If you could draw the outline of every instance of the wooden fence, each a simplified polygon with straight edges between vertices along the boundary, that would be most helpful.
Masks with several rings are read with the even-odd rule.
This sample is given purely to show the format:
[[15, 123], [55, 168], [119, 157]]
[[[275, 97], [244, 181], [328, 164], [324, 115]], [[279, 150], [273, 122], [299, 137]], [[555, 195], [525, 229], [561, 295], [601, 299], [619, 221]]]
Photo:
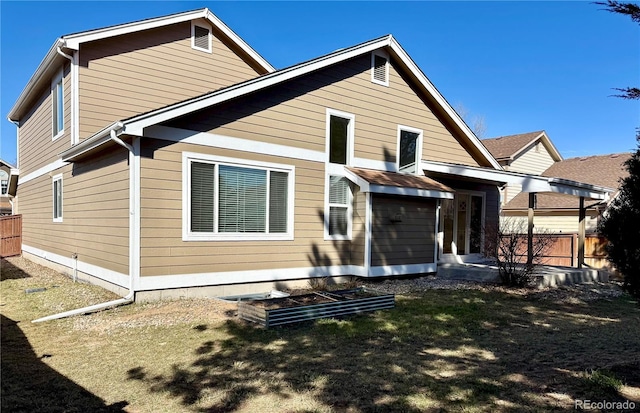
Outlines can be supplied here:
[[0, 257], [7, 257], [19, 255], [21, 254], [22, 237], [22, 215], [12, 215], [10, 216], [0, 217]]
[[[541, 261], [541, 263], [545, 265], [577, 267], [578, 263], [578, 234], [554, 234], [549, 236], [551, 236], [554, 240]], [[605, 247], [607, 242], [605, 238], [594, 234], [585, 234], [585, 258], [584, 263], [588, 266], [594, 268], [609, 268], [611, 264], [607, 261]], [[517, 253], [526, 258], [526, 245], [523, 245], [522, 251]], [[522, 234], [522, 238], [526, 238], [526, 234]]]

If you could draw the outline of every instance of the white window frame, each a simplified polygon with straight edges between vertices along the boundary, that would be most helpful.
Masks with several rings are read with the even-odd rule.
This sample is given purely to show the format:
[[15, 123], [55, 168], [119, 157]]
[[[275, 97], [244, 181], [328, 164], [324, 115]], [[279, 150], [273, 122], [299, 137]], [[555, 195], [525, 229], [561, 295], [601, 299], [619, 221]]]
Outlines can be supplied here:
[[[389, 79], [390, 59], [388, 53], [381, 50], [378, 50], [371, 53], [371, 79], [372, 83], [373, 83], [389, 87]], [[376, 56], [384, 58], [386, 60], [385, 69], [385, 81], [381, 81], [375, 78], [375, 58]]]
[[[202, 23], [198, 23], [192, 22], [191, 27], [191, 47], [192, 49], [209, 53], [212, 53], [212, 29], [209, 25]], [[200, 27], [200, 28], [208, 30], [208, 48], [206, 49], [196, 46], [195, 41], [195, 33], [196, 27]]]
[[[329, 235], [330, 209], [329, 197], [330, 187], [330, 176], [338, 176], [345, 177], [345, 172], [344, 167], [353, 164], [354, 158], [355, 124], [355, 114], [340, 111], [327, 107], [325, 123], [326, 127], [325, 134], [325, 143], [326, 141], [325, 151], [326, 155], [325, 160], [325, 182], [324, 223], [324, 240], [352, 240], [353, 204], [353, 191], [350, 190], [348, 195], [347, 228], [347, 235]], [[349, 125], [347, 131], [347, 157], [345, 165], [332, 163], [330, 161], [330, 124], [331, 116], [341, 117], [349, 120]]]
[[[334, 109], [326, 108], [326, 118], [325, 125], [326, 123], [325, 136], [325, 150], [326, 156], [325, 160], [328, 171], [334, 174], [344, 174], [343, 166], [352, 165], [354, 158], [354, 146], [355, 124], [355, 115], [350, 113], [339, 111]], [[349, 126], [347, 132], [348, 133], [347, 140], [347, 156], [346, 165], [330, 163], [330, 122], [331, 116], [334, 116], [349, 119]]]
[[347, 235], [329, 235], [330, 215], [330, 206], [337, 206], [342, 207], [345, 205], [339, 204], [334, 204], [330, 203], [330, 176], [336, 176], [346, 178], [343, 170], [341, 174], [329, 173], [326, 174], [325, 183], [325, 198], [324, 231], [324, 240], [352, 240], [353, 214], [353, 193], [352, 186], [349, 182], [349, 188], [347, 196]]
[[401, 132], [405, 131], [418, 134], [416, 145], [416, 157], [415, 172], [406, 172], [416, 175], [424, 175], [424, 173], [420, 166], [422, 158], [423, 142], [423, 130], [402, 125], [398, 125], [397, 128], [396, 164], [396, 170], [401, 173], [404, 171], [400, 171], [400, 146]]
[[[63, 174], [59, 174], [52, 177], [52, 214], [53, 222], [63, 222], [64, 197], [63, 194], [64, 190], [63, 179]], [[58, 187], [60, 191], [60, 205], [59, 216], [55, 216], [56, 208], [56, 182], [60, 183]]]
[[[64, 135], [64, 131], [65, 125], [64, 96], [64, 82], [63, 69], [61, 69], [52, 80], [51, 83], [51, 121], [52, 141], [57, 139]], [[58, 115], [56, 109], [60, 110], [62, 114], [62, 127], [58, 131], [54, 133], [54, 126], [56, 126], [56, 122]], [[57, 102], [58, 83], [61, 85], [62, 93], [62, 102]], [[55, 101], [58, 105], [53, 105]]]
[[[257, 240], [294, 240], [294, 234], [295, 166], [227, 157], [189, 152], [182, 152], [182, 208], [183, 212], [182, 221], [182, 241], [234, 241]], [[224, 165], [286, 173], [288, 177], [287, 183], [288, 187], [287, 200], [287, 231], [283, 233], [217, 233], [218, 207], [218, 200], [219, 196], [217, 187], [218, 173], [215, 177], [216, 187], [214, 194], [214, 209], [215, 213], [214, 232], [191, 232], [191, 167], [191, 162], [209, 163], [219, 165]], [[266, 229], [269, 229], [269, 215], [267, 210], [266, 217]], [[269, 195], [269, 188], [267, 184], [267, 200]]]

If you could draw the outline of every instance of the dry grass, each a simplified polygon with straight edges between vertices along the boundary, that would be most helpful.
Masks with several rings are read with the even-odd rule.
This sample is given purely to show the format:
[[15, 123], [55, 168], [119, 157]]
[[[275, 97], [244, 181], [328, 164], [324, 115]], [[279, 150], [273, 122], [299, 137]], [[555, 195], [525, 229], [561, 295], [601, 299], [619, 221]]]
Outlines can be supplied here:
[[[640, 311], [628, 296], [591, 300], [547, 299], [534, 295], [517, 295], [488, 288], [469, 290], [426, 290], [398, 297], [396, 309], [340, 320], [326, 320], [269, 330], [260, 329], [234, 319], [234, 307], [211, 300], [189, 300], [126, 306], [96, 314], [32, 325], [30, 320], [52, 313], [112, 299], [113, 295], [95, 287], [73, 283], [67, 278], [17, 257], [2, 262], [2, 411], [83, 412], [89, 411], [166, 412], [243, 411], [331, 412], [400, 411], [463, 411], [468, 412], [573, 410], [574, 399], [609, 400], [640, 399], [640, 356], [637, 351], [640, 332]], [[47, 287], [47, 291], [25, 294], [25, 288]]]

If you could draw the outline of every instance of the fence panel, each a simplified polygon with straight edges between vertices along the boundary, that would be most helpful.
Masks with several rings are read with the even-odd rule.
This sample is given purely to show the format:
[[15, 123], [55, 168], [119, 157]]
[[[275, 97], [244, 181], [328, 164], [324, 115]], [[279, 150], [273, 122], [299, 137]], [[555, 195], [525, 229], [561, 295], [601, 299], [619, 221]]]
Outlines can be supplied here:
[[0, 257], [7, 257], [19, 255], [21, 254], [22, 237], [22, 215], [10, 215], [12, 216], [0, 217]]

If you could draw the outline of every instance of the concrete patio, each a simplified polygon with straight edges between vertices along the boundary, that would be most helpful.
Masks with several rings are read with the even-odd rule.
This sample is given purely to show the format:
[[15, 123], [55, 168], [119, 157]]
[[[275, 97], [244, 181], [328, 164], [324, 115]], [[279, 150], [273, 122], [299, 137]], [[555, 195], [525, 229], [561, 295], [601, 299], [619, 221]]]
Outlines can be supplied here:
[[[534, 274], [536, 285], [540, 288], [547, 287], [551, 287], [589, 282], [608, 282], [609, 278], [609, 274], [607, 270], [591, 268], [579, 268], [542, 265], [537, 267]], [[499, 282], [499, 271], [496, 263], [466, 263], [462, 264], [458, 263], [442, 263], [438, 265], [437, 277], [445, 279], [449, 279], [475, 281], [494, 283]]]

